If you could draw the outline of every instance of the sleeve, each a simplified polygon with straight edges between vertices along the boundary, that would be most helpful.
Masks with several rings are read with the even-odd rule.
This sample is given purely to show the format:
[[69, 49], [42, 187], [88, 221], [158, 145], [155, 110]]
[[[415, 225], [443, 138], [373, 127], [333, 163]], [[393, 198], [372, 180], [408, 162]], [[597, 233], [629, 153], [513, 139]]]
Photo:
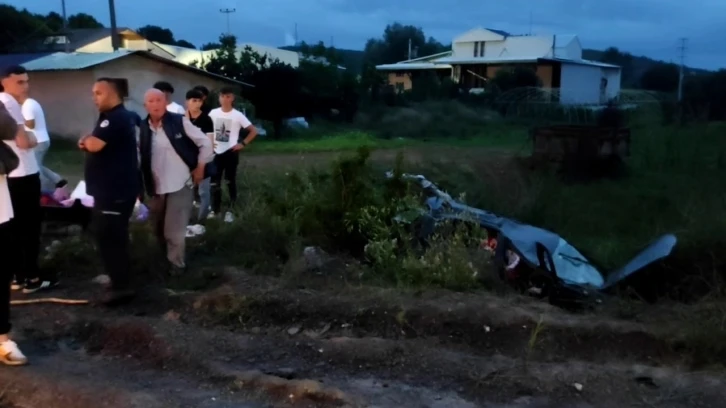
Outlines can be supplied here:
[[22, 104], [22, 114], [24, 118], [26, 121], [31, 120], [35, 120], [35, 112], [33, 108], [32, 104], [29, 100]]
[[207, 163], [212, 161], [214, 153], [212, 143], [211, 141], [201, 129], [197, 127], [187, 118], [183, 117], [182, 121], [183, 123], [184, 131], [188, 138], [192, 140], [199, 149], [198, 163]]
[[213, 133], [214, 131], [214, 123], [211, 117], [207, 116], [203, 119], [203, 120], [200, 127], [203, 132], [206, 133]]
[[0, 103], [3, 103], [5, 107], [8, 112], [15, 120], [17, 125], [24, 125], [25, 121], [20, 105], [16, 102], [12, 103], [9, 103], [4, 100], [0, 100]]
[[243, 113], [239, 112], [239, 115], [238, 120], [240, 121], [241, 129], [245, 129], [251, 126], [252, 124], [251, 122]]
[[93, 136], [107, 143], [111, 142], [118, 134], [127, 134], [126, 130], [132, 126], [128, 117], [117, 114], [111, 114], [113, 115], [108, 115], [100, 119], [92, 133]]

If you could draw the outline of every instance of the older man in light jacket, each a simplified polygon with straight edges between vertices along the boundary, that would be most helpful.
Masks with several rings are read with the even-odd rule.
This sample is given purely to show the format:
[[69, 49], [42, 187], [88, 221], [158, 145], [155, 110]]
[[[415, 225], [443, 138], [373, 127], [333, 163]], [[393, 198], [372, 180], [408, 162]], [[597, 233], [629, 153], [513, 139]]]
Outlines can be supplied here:
[[139, 139], [140, 165], [145, 191], [151, 197], [149, 206], [157, 237], [165, 250], [173, 275], [182, 272], [185, 268], [185, 248], [186, 228], [191, 217], [193, 206], [193, 186], [200, 183], [205, 177], [205, 165], [213, 160], [213, 147], [210, 139], [185, 116], [166, 111], [166, 98], [162, 90], [152, 89], [145, 94], [144, 104], [149, 116], [141, 122]]

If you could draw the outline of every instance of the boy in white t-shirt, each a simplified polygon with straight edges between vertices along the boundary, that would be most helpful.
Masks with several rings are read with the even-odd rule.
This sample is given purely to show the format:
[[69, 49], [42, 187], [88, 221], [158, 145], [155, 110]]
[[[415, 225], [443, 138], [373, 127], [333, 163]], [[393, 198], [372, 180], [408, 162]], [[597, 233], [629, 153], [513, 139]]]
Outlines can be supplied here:
[[[34, 152], [37, 142], [33, 135], [25, 131], [23, 126], [23, 136], [12, 141], [4, 141], [19, 158], [19, 166], [9, 174], [7, 180], [14, 211], [14, 217], [11, 223], [15, 235], [13, 256], [8, 264], [2, 266], [14, 272], [15, 280], [12, 285], [12, 290], [21, 290], [27, 294], [54, 287], [59, 283], [54, 276], [41, 276], [38, 259], [39, 253], [42, 215], [40, 205], [41, 188], [38, 163]], [[27, 99], [29, 83], [27, 71], [21, 66], [11, 66], [2, 72], [2, 83], [4, 90], [0, 95], [0, 101], [21, 126], [25, 121], [19, 101]]]
[[[233, 208], [237, 197], [237, 189], [236, 178], [239, 161], [239, 152], [252, 142], [257, 135], [257, 130], [243, 113], [233, 108], [235, 96], [233, 88], [225, 87], [220, 90], [219, 95], [220, 108], [213, 109], [209, 114], [214, 123], [215, 141], [214, 145], [216, 174], [212, 179], [212, 209], [215, 214], [219, 214], [221, 209], [222, 194], [221, 189], [221, 182], [223, 177], [227, 182], [227, 188], [231, 203], [229, 209]], [[224, 218], [226, 222], [230, 222], [234, 219], [231, 212], [227, 211]], [[243, 129], [246, 133], [245, 139], [240, 140], [240, 133]]]

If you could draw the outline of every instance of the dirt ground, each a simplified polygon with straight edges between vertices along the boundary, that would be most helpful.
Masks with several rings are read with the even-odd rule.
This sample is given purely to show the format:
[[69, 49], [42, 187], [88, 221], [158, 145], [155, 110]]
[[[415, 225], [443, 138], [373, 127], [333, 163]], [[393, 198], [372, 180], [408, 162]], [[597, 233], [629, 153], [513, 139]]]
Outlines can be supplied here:
[[[0, 407], [31, 408], [129, 408], [334, 407], [521, 408], [722, 407], [726, 397], [725, 376], [719, 371], [692, 369], [688, 358], [662, 336], [669, 328], [662, 324], [618, 320], [596, 312], [573, 314], [532, 299], [516, 296], [498, 297], [488, 293], [406, 292], [362, 286], [339, 267], [313, 271], [307, 270], [282, 278], [258, 276], [234, 268], [190, 269], [189, 276], [146, 287], [133, 304], [118, 309], [50, 304], [12, 306], [15, 338], [32, 362], [28, 367], [0, 369]], [[251, 156], [242, 162], [249, 168], [281, 170], [307, 164], [325, 164], [334, 154], [321, 153], [301, 155]], [[41, 296], [93, 299], [102, 289], [87, 279], [66, 278], [60, 288]], [[418, 161], [437, 156], [437, 151], [407, 150], [407, 160]], [[375, 151], [373, 160], [392, 163], [397, 151]], [[442, 156], [476, 158], [481, 152], [469, 148]]]
[[[719, 407], [725, 399], [724, 377], [715, 372], [689, 370], [686, 360], [657, 335], [661, 327], [608, 319], [591, 314], [570, 314], [540, 302], [518, 297], [503, 298], [483, 293], [404, 293], [346, 283], [341, 274], [333, 271], [306, 272], [283, 279], [250, 275], [234, 268], [192, 271], [196, 276], [182, 279], [202, 279], [205, 287], [194, 292], [163, 288], [185, 286], [181, 280], [146, 289], [134, 304], [114, 310], [89, 306], [27, 305], [13, 307], [16, 338], [33, 363], [29, 367], [0, 369], [0, 380], [4, 385], [0, 397], [7, 407], [44, 408], [83, 407], [416, 407], [449, 408]], [[53, 295], [71, 298], [90, 298], [101, 289], [91, 282], [70, 280]]]

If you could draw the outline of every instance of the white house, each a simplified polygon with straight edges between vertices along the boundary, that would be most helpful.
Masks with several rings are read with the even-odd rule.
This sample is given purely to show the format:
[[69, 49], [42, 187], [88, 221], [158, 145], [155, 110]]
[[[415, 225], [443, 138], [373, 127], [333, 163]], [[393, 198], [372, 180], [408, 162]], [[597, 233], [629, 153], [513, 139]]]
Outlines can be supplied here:
[[403, 89], [410, 89], [412, 85], [411, 79], [422, 72], [435, 72], [442, 76], [449, 76], [455, 81], [470, 89], [480, 89], [484, 87], [489, 78], [493, 77], [499, 69], [516, 65], [530, 67], [536, 72], [542, 83], [543, 88], [558, 89], [559, 102], [565, 104], [602, 104], [613, 98], [617, 98], [620, 92], [621, 76], [620, 66], [582, 59], [582, 47], [577, 35], [512, 35], [500, 30], [477, 28], [460, 35], [452, 41], [452, 50], [444, 53], [396, 63], [376, 66], [378, 70], [389, 72], [389, 83]]
[[[268, 59], [278, 60], [295, 68], [299, 67], [301, 56], [296, 52], [250, 43], [241, 43], [237, 45], [237, 51], [241, 53], [244, 49], [248, 47], [254, 51], [261, 55], [267, 55]], [[194, 61], [199, 62], [203, 60], [208, 60], [217, 50], [206, 50], [206, 51], [182, 47], [154, 42], [155, 45], [171, 54], [176, 61], [186, 64], [190, 64]]]

